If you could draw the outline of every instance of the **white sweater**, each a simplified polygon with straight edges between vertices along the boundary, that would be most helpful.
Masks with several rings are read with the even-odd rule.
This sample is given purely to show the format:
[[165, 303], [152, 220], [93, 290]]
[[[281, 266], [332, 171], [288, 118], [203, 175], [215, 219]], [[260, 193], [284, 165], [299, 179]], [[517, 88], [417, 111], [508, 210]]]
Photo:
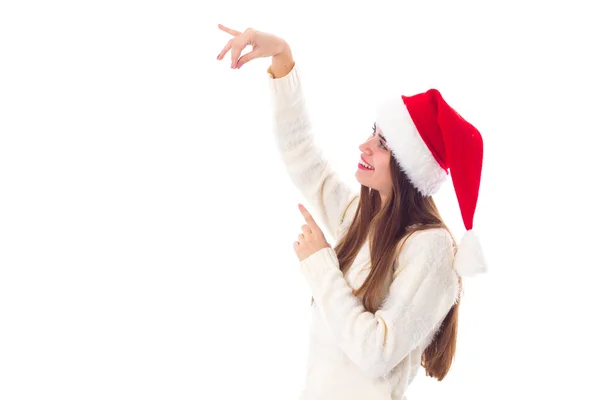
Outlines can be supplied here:
[[[439, 228], [416, 232], [406, 242], [394, 266], [393, 276], [386, 301], [375, 313], [367, 312], [351, 291], [362, 284], [370, 269], [369, 250], [367, 242], [344, 277], [340, 270], [337, 257], [332, 248], [322, 249], [300, 263], [300, 269], [308, 284], [315, 300], [312, 313], [309, 359], [305, 388], [300, 396], [301, 400], [406, 400], [406, 391], [420, 367], [421, 354], [430, 342], [459, 295], [458, 276], [452, 265], [454, 257], [453, 241], [447, 231]], [[276, 79], [269, 75], [274, 111], [276, 139], [283, 161], [293, 182], [306, 199], [310, 211], [322, 221], [324, 229], [337, 240], [351, 222], [358, 203], [358, 193], [353, 192], [331, 168], [313, 141], [309, 117], [305, 107], [298, 66], [287, 75]]]

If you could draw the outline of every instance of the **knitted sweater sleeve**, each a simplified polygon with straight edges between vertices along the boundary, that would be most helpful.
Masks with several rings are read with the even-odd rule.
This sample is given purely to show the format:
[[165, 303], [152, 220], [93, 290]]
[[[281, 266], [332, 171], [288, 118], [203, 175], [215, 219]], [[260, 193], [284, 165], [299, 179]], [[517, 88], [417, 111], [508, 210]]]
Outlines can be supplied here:
[[314, 297], [316, 306], [326, 322], [342, 350], [357, 366], [371, 376], [377, 378], [384, 377], [417, 347], [428, 345], [423, 342], [433, 334], [458, 297], [458, 277], [452, 266], [454, 256], [451, 238], [447, 231], [440, 229], [431, 229], [414, 233], [406, 242], [399, 258], [399, 268], [395, 273], [386, 300], [375, 313], [367, 311], [351, 289], [340, 271], [336, 253], [330, 248], [322, 249], [301, 262], [301, 270], [307, 281]]
[[332, 168], [314, 141], [310, 119], [306, 107], [298, 69], [295, 65], [292, 70], [284, 77], [278, 78], [269, 75], [269, 86], [273, 103], [276, 143], [286, 169], [293, 183], [306, 200], [309, 209], [325, 226], [326, 231], [332, 236], [336, 236], [346, 210], [353, 199], [358, 199], [358, 193], [354, 193]]

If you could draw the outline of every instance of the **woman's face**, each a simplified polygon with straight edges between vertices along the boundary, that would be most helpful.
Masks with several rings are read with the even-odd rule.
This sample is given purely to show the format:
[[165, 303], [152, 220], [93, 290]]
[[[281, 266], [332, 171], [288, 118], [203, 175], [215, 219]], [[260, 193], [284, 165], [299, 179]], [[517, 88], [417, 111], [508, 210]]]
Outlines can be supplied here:
[[374, 125], [373, 132], [365, 142], [359, 146], [361, 153], [361, 158], [355, 176], [359, 183], [372, 189], [378, 191], [383, 200], [392, 192], [392, 180], [390, 167], [391, 153], [379, 126]]

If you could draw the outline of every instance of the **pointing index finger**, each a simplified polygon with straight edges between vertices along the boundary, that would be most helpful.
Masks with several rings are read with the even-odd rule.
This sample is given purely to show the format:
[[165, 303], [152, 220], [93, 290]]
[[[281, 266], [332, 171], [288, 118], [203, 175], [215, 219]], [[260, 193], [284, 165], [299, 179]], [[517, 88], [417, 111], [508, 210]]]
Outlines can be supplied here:
[[234, 36], [238, 36], [242, 33], [236, 30], [232, 29], [226, 27], [221, 24], [218, 24], [219, 29], [220, 29]]
[[298, 204], [299, 209], [304, 217], [305, 220], [312, 230], [319, 230], [319, 228], [311, 214], [308, 211], [302, 204]]

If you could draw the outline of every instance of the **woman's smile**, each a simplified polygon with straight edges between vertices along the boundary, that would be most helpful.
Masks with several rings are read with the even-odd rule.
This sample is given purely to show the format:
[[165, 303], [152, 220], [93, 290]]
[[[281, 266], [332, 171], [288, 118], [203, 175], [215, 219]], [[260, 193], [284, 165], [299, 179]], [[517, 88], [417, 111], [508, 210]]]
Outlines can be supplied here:
[[361, 160], [358, 165], [359, 169], [371, 171], [374, 170], [374, 167], [367, 163], [361, 155]]

